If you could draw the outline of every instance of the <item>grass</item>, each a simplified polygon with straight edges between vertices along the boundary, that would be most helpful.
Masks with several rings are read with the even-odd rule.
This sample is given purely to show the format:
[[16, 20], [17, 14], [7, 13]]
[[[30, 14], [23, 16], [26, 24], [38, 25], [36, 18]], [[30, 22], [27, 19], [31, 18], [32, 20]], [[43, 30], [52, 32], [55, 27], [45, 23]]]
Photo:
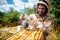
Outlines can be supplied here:
[[13, 35], [14, 34], [4, 31], [6, 32], [0, 32], [0, 40], [5, 40], [9, 37]]
[[[59, 31], [51, 30], [53, 31], [49, 32], [49, 34], [46, 39], [49, 40], [60, 40], [60, 32]], [[9, 31], [3, 31], [5, 32], [0, 32], [0, 40], [5, 40], [9, 37], [13, 35], [14, 34], [7, 32]], [[7, 27], [10, 28], [12, 30], [17, 30], [16, 27]], [[0, 28], [0, 30], [2, 29], [4, 28]]]
[[45, 39], [50, 40], [60, 40], [60, 32], [52, 30], [49, 34], [47, 38]]
[[[0, 30], [4, 30], [2, 31], [0, 31], [0, 40], [5, 40], [14, 34], [9, 32], [10, 31], [17, 31], [16, 27], [1, 27]], [[9, 29], [9, 30], [8, 31], [8, 29]]]

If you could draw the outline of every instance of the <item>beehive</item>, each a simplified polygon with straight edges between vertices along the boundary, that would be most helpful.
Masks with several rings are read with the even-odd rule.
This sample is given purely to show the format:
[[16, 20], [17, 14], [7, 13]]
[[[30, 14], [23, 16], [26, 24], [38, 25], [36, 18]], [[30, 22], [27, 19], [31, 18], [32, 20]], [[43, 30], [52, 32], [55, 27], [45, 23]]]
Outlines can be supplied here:
[[22, 30], [9, 38], [6, 40], [43, 40], [43, 31], [39, 29], [33, 30], [28, 29], [24, 29]]

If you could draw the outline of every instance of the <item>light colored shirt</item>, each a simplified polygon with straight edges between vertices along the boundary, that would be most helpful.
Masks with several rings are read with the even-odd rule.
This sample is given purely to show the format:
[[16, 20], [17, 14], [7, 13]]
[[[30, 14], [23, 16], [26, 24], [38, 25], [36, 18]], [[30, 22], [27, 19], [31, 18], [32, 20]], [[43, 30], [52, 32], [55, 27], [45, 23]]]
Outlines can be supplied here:
[[[28, 16], [28, 19], [29, 21], [32, 25], [29, 24], [31, 26], [28, 28], [33, 29], [34, 27], [39, 28], [45, 31], [45, 30], [51, 30], [52, 27], [52, 17], [51, 16], [48, 16], [43, 18], [44, 22], [42, 21], [42, 18], [37, 18], [35, 14], [31, 14], [30, 16]], [[34, 23], [33, 22], [35, 22], [37, 24], [33, 25]], [[33, 21], [33, 22], [32, 21]], [[31, 22], [32, 22], [32, 23]], [[33, 26], [33, 27], [32, 27]]]

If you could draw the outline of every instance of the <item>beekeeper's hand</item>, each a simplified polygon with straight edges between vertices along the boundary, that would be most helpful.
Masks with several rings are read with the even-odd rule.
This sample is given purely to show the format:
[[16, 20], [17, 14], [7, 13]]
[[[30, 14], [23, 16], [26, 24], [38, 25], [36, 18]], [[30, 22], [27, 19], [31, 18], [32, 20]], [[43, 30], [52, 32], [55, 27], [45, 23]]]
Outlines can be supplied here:
[[29, 25], [27, 20], [24, 20], [22, 23], [22, 27], [25, 28], [29, 27], [27, 26]]

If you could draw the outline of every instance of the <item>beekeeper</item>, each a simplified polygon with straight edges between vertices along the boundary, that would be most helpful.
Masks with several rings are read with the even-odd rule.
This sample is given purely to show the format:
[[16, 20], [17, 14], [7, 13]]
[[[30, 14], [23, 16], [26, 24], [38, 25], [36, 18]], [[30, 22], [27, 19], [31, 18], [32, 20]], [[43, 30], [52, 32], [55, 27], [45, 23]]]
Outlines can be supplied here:
[[[33, 26], [35, 23], [35, 26], [33, 27], [39, 28], [45, 31], [50, 31], [52, 27], [52, 17], [48, 15], [50, 12], [50, 1], [48, 0], [39, 0], [37, 3], [35, 9], [36, 7], [36, 13], [32, 14], [28, 17], [28, 20], [32, 20], [31, 21]], [[32, 21], [33, 21], [34, 22], [32, 22]]]
[[30, 16], [27, 17], [28, 21], [27, 21], [29, 25], [29, 27], [30, 29], [39, 28], [43, 30], [44, 31], [50, 32], [49, 31], [51, 30], [52, 26], [52, 17], [48, 15], [50, 12], [50, 0], [40, 0], [35, 4], [36, 12], [35, 13], [30, 15]]

